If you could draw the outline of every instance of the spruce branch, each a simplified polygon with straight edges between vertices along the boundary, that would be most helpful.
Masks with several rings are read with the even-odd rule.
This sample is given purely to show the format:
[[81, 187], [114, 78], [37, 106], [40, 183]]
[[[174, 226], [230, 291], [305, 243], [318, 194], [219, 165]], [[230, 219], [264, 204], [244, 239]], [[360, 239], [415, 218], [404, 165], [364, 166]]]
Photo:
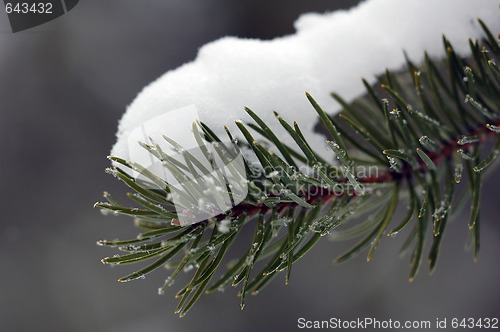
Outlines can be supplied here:
[[[240, 287], [241, 309], [248, 293], [257, 294], [281, 271], [286, 270], [286, 284], [290, 280], [293, 263], [305, 255], [322, 236], [329, 235], [334, 239], [361, 238], [351, 248], [333, 261], [338, 264], [367, 250], [367, 261], [373, 257], [377, 245], [384, 236], [395, 236], [408, 229], [408, 236], [400, 253], [411, 251], [410, 281], [414, 279], [422, 263], [426, 239], [432, 243], [427, 257], [431, 273], [435, 270], [444, 233], [448, 223], [466, 199], [470, 198], [469, 226], [476, 260], [479, 252], [480, 206], [482, 182], [500, 153], [500, 70], [496, 64], [500, 54], [499, 42], [479, 19], [487, 38], [481, 42], [469, 40], [472, 57], [465, 59], [458, 57], [448, 39], [442, 38], [446, 56], [443, 61], [432, 60], [426, 53], [424, 66], [416, 67], [406, 54], [408, 73], [388, 72], [380, 78], [381, 86], [371, 86], [363, 79], [368, 94], [350, 104], [333, 92], [332, 96], [344, 109], [338, 117], [330, 117], [310, 94], [306, 96], [329, 137], [327, 153], [318, 153], [303, 135], [298, 124], [275, 114], [277, 119], [295, 144], [291, 147], [284, 144], [261, 118], [249, 108], [244, 109], [255, 122], [246, 124], [237, 120], [236, 125], [244, 140], [230, 147], [203, 123], [193, 123], [193, 134], [202, 152], [202, 157], [193, 155], [172, 139], [163, 138], [182, 155], [183, 161], [171, 158], [153, 141], [140, 144], [181, 182], [188, 175], [207, 174], [216, 169], [214, 159], [231, 160], [243, 145], [254, 154], [258, 163], [258, 173], [250, 161], [245, 160], [245, 171], [229, 168], [229, 175], [248, 184], [248, 194], [243, 198], [220, 177], [195, 185], [184, 183], [181, 190], [134, 162], [110, 156], [115, 166], [107, 170], [133, 190], [128, 196], [137, 207], [127, 207], [105, 192], [106, 202], [94, 204], [105, 212], [133, 216], [136, 226], [145, 231], [133, 239], [118, 241], [98, 241], [99, 245], [118, 248], [123, 254], [103, 259], [103, 263], [116, 265], [150, 261], [148, 265], [118, 280], [122, 282], [139, 279], [162, 266], [174, 270], [159, 289], [162, 294], [182, 270], [194, 270], [192, 278], [176, 295], [180, 300], [176, 312], [182, 317], [202, 294], [224, 289], [230, 285]], [[224, 204], [216, 199], [220, 191], [241, 202], [225, 212], [191, 225], [181, 226], [172, 197], [176, 195], [186, 211], [199, 210], [209, 214]], [[215, 278], [233, 243], [237, 241], [244, 228], [253, 230], [253, 237], [245, 253], [227, 265], [227, 270]], [[392, 226], [398, 206], [409, 206], [405, 215]], [[154, 188], [133, 177], [133, 171], [141, 174]], [[465, 177], [468, 183], [465, 190], [455, 188]], [[197, 198], [205, 196], [213, 197], [211, 205]], [[234, 135], [226, 128], [229, 141], [235, 142]], [[215, 148], [215, 154], [205, 148], [206, 142]], [[262, 136], [265, 140], [255, 140], [255, 134]]]

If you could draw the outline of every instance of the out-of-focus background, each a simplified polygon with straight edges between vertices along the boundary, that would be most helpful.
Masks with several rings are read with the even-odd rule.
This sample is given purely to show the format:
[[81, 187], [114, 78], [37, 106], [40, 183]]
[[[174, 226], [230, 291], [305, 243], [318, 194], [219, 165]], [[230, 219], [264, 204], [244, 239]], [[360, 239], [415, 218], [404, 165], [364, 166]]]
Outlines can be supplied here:
[[40, 27], [13, 34], [4, 13], [0, 13], [0, 331], [272, 331], [297, 329], [297, 319], [324, 320], [336, 317], [344, 320], [371, 317], [381, 320], [430, 320], [475, 317], [498, 317], [500, 306], [499, 223], [499, 177], [494, 175], [484, 184], [483, 193], [481, 256], [476, 264], [464, 250], [467, 234], [467, 210], [449, 226], [442, 246], [440, 262], [434, 276], [428, 276], [425, 263], [414, 283], [408, 283], [408, 258], [398, 259], [398, 250], [405, 237], [383, 240], [370, 264], [365, 262], [364, 255], [336, 267], [330, 262], [350, 244], [323, 240], [293, 268], [291, 284], [284, 286], [284, 276], [280, 276], [258, 296], [248, 298], [246, 310], [240, 311], [235, 289], [203, 297], [185, 318], [180, 319], [172, 314], [177, 302], [173, 296], [180, 286], [176, 284], [162, 297], [157, 292], [168, 271], [156, 271], [143, 280], [122, 284], [115, 280], [137, 266], [111, 268], [100, 263], [100, 259], [116, 252], [95, 245], [96, 240], [133, 237], [138, 232], [127, 217], [105, 217], [91, 205], [100, 199], [103, 189], [118, 194], [126, 192], [125, 186], [104, 172], [119, 118], [141, 88], [165, 72], [193, 59], [199, 46], [225, 35], [266, 39], [293, 33], [293, 22], [301, 12], [321, 12], [354, 6], [358, 1], [348, 0], [339, 1], [161, 0], [89, 0], [80, 2], [70, 13]]

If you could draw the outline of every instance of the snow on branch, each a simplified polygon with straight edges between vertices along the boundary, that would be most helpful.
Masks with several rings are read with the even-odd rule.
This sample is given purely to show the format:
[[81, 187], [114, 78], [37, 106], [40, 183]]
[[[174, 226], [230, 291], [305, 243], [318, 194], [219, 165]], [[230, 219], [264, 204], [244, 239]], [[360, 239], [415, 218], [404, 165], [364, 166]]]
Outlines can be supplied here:
[[[116, 142], [111, 154], [128, 159], [130, 151], [139, 147], [132, 147], [129, 137], [133, 131], [145, 123], [160, 116], [163, 120], [147, 132], [147, 136], [164, 135], [191, 135], [191, 120], [184, 123], [173, 121], [177, 117], [161, 116], [193, 104], [201, 120], [218, 133], [223, 132], [223, 125], [227, 125], [235, 133], [234, 119], [251, 120], [242, 109], [246, 106], [257, 112], [276, 134], [283, 132], [283, 128], [275, 118], [272, 111], [276, 111], [289, 122], [296, 120], [307, 138], [320, 150], [325, 144], [325, 138], [313, 131], [316, 122], [315, 115], [303, 92], [307, 91], [331, 114], [338, 112], [339, 107], [329, 95], [333, 90], [348, 101], [358, 96], [364, 91], [360, 78], [364, 77], [370, 83], [375, 83], [375, 77], [387, 68], [398, 69], [404, 65], [403, 49], [415, 63], [421, 63], [424, 49], [433, 57], [443, 56], [441, 35], [445, 34], [460, 55], [468, 53], [467, 38], [477, 38], [482, 36], [482, 32], [476, 20], [478, 16], [496, 33], [500, 28], [498, 0], [473, 1], [469, 0], [369, 0], [352, 9], [322, 14], [310, 13], [302, 15], [295, 23], [296, 34], [269, 40], [245, 39], [233, 37], [225, 37], [201, 47], [195, 60], [165, 74], [143, 89], [128, 108], [119, 125]], [[176, 45], [169, 45], [174, 53]]]

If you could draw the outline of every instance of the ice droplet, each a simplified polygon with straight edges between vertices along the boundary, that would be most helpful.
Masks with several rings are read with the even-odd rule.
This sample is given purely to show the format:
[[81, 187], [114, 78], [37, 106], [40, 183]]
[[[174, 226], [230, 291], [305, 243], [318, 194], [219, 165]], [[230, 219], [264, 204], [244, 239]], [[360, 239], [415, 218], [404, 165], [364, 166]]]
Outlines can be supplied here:
[[270, 173], [269, 173], [268, 177], [270, 178], [274, 178], [278, 176], [279, 174], [279, 172], [278, 171], [274, 171]]

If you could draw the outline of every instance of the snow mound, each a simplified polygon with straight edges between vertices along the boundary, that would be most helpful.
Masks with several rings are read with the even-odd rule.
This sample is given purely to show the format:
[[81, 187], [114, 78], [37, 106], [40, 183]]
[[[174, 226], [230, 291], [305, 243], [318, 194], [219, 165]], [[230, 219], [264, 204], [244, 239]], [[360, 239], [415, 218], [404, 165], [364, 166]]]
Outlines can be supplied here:
[[377, 75], [387, 68], [398, 69], [404, 66], [404, 49], [415, 63], [422, 62], [424, 49], [433, 57], [444, 56], [441, 35], [445, 34], [459, 54], [465, 55], [468, 51], [468, 38], [477, 38], [484, 35], [475, 18], [479, 17], [495, 32], [500, 30], [500, 24], [497, 0], [472, 1], [468, 0], [371, 0], [362, 3], [353, 9], [322, 14], [310, 13], [302, 15], [295, 23], [296, 34], [265, 41], [261, 40], [225, 37], [201, 47], [195, 60], [165, 74], [144, 88], [128, 108], [119, 124], [116, 143], [110, 154], [127, 159], [136, 154], [129, 151], [142, 148], [128, 137], [134, 130], [155, 118], [162, 119], [153, 129], [149, 128], [146, 134], [160, 141], [162, 136], [192, 135], [191, 120], [184, 123], [178, 123], [163, 115], [192, 105], [196, 107], [199, 119], [209, 125], [215, 132], [225, 136], [222, 125], [227, 125], [234, 134], [240, 133], [234, 124], [234, 120], [252, 121], [243, 110], [244, 105], [255, 111], [284, 142], [295, 145], [272, 114], [274, 110], [290, 123], [297, 121], [303, 133], [318, 150], [324, 149], [325, 138], [314, 132], [316, 114], [304, 95], [307, 90], [329, 114], [334, 114], [339, 111], [339, 106], [329, 95], [333, 90], [349, 101], [364, 93], [361, 76], [373, 84]]

